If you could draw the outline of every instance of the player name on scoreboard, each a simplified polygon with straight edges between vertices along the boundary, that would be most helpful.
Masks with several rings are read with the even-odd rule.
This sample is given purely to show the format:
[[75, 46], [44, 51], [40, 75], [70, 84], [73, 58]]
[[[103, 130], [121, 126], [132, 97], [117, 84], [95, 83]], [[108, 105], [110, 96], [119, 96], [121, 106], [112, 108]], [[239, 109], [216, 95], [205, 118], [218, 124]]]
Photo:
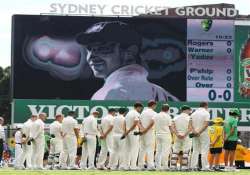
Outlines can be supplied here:
[[233, 21], [229, 20], [211, 20], [193, 19], [188, 20], [187, 35], [187, 101], [204, 101], [229, 102], [233, 101], [233, 79], [233, 62], [234, 32], [234, 28]]

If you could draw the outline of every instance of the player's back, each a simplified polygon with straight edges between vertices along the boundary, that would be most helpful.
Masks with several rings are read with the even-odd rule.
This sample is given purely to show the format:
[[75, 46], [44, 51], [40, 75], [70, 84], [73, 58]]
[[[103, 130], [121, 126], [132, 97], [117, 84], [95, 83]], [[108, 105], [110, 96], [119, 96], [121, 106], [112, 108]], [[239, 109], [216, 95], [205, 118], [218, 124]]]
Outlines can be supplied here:
[[[125, 118], [126, 128], [127, 129], [128, 129], [132, 127], [134, 123], [134, 121], [139, 121], [140, 113], [139, 113], [135, 110], [134, 109], [130, 111], [126, 114]], [[138, 126], [136, 126], [134, 130], [135, 131], [139, 131]]]
[[64, 118], [62, 122], [62, 131], [63, 133], [68, 135], [72, 135], [74, 136], [75, 134], [74, 129], [77, 128], [77, 122], [72, 116], [68, 116]]
[[113, 121], [114, 126], [113, 131], [114, 134], [123, 134], [124, 132], [124, 126], [125, 120], [124, 116], [120, 115], [119, 115], [115, 117]]
[[162, 112], [158, 113], [155, 117], [155, 128], [156, 134], [170, 134], [170, 131], [169, 127], [170, 127], [172, 123], [172, 119], [171, 119], [170, 115], [165, 112]]
[[174, 118], [173, 122], [174, 120], [175, 127], [177, 131], [178, 132], [182, 133], [186, 133], [188, 130], [189, 123], [190, 119], [190, 116], [188, 114], [182, 113], [178, 115]]

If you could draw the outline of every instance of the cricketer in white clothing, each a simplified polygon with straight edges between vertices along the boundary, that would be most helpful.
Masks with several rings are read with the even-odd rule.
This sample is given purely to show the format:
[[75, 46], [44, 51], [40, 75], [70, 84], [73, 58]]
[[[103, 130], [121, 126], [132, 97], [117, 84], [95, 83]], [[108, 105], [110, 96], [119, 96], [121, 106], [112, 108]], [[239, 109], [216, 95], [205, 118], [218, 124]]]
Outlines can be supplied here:
[[[100, 169], [106, 169], [105, 164], [107, 157], [108, 151], [110, 155], [112, 151], [113, 141], [113, 135], [112, 131], [113, 127], [113, 121], [115, 114], [116, 116], [116, 111], [114, 108], [110, 108], [108, 111], [108, 115], [102, 118], [101, 123], [101, 137], [100, 135], [101, 143], [101, 149], [98, 161], [98, 166], [96, 166]], [[109, 162], [110, 164], [110, 161]]]
[[27, 142], [30, 140], [31, 128], [33, 122], [37, 120], [37, 116], [35, 115], [31, 115], [30, 119], [29, 119], [23, 124], [22, 131], [22, 137], [24, 141], [24, 143], [22, 145], [22, 149], [23, 151], [20, 156], [20, 162], [18, 162], [19, 164], [17, 168], [22, 169], [24, 168], [24, 163], [26, 160], [26, 167], [27, 169], [31, 169], [32, 167], [31, 154], [32, 156], [32, 147], [30, 142]]
[[100, 115], [98, 111], [94, 111], [91, 115], [87, 117], [83, 120], [80, 133], [82, 140], [82, 154], [81, 161], [80, 165], [82, 170], [87, 169], [87, 160], [88, 162], [88, 169], [95, 169], [94, 163], [96, 151], [96, 137], [99, 136], [100, 136], [97, 125], [97, 120], [96, 118]]
[[168, 164], [169, 156], [171, 151], [172, 141], [172, 134], [171, 136], [172, 128], [172, 121], [171, 117], [168, 113], [169, 109], [169, 105], [167, 104], [163, 104], [161, 110], [161, 112], [156, 115], [155, 118], [155, 123], [156, 143], [156, 153], [155, 158], [156, 168], [159, 170], [163, 169], [164, 170], [170, 169], [169, 168]]
[[[110, 169], [113, 170], [120, 169], [125, 168], [121, 166], [124, 165], [124, 161], [125, 156], [124, 149], [125, 144], [125, 140], [121, 138], [126, 131], [125, 120], [125, 115], [127, 111], [127, 109], [125, 108], [120, 108], [118, 112], [120, 113], [115, 117], [114, 116], [113, 125], [114, 125], [113, 130], [113, 146], [110, 158]], [[119, 163], [119, 168], [118, 166]]]
[[145, 161], [145, 156], [147, 156], [147, 169], [150, 170], [154, 169], [155, 168], [154, 163], [154, 134], [153, 129], [154, 123], [154, 119], [157, 113], [154, 111], [156, 107], [156, 102], [154, 101], [149, 101], [148, 104], [148, 108], [143, 111], [140, 117], [140, 123], [141, 127], [140, 130], [141, 134], [140, 139], [140, 148], [138, 160], [138, 165], [140, 169], [144, 169]]
[[[68, 169], [66, 168], [73, 169], [77, 169], [79, 168], [75, 165], [75, 161], [77, 150], [77, 140], [79, 137], [79, 133], [78, 124], [76, 119], [74, 119], [75, 115], [75, 112], [73, 111], [69, 111], [68, 114], [68, 116], [63, 119], [62, 124], [63, 141], [63, 151], [62, 156], [60, 159], [61, 162], [60, 163], [61, 169]], [[68, 167], [67, 164], [67, 158], [69, 161]]]
[[56, 160], [58, 160], [60, 159], [59, 156], [62, 157], [62, 155], [60, 156], [61, 152], [62, 154], [63, 144], [63, 140], [62, 125], [62, 121], [64, 117], [62, 114], [57, 114], [55, 117], [56, 120], [50, 124], [49, 129], [50, 127], [50, 135], [52, 138], [50, 140], [50, 155], [54, 157], [55, 157], [56, 161], [56, 163], [60, 163]]
[[124, 152], [127, 154], [126, 159], [126, 161], [124, 161], [124, 165], [122, 165], [122, 169], [123, 168], [126, 170], [137, 170], [137, 161], [139, 150], [139, 137], [134, 135], [134, 132], [138, 132], [139, 130], [138, 126], [140, 114], [143, 108], [143, 105], [140, 103], [135, 103], [134, 106], [134, 110], [130, 110], [126, 115], [125, 117], [126, 133], [124, 134], [125, 140], [125, 148]]
[[42, 113], [38, 115], [40, 117], [31, 124], [30, 135], [30, 139], [32, 142], [32, 152], [33, 158], [32, 156], [33, 169], [43, 169], [43, 161], [45, 146], [44, 126], [44, 122], [46, 119], [48, 114]]
[[209, 123], [210, 117], [210, 115], [208, 111], [208, 103], [204, 102], [203, 101], [200, 105], [200, 109], [199, 107], [191, 116], [191, 123], [192, 133], [196, 136], [192, 138], [193, 142], [193, 150], [191, 162], [191, 168], [193, 169], [197, 168], [198, 164], [198, 157], [200, 153], [201, 155], [202, 169], [206, 171], [209, 167], [208, 160], [208, 155], [210, 143], [210, 139], [209, 137], [207, 128]]
[[18, 125], [17, 127], [17, 131], [16, 131], [14, 136], [15, 138], [15, 161], [14, 165], [15, 163], [15, 168], [17, 168], [17, 170], [20, 166], [20, 156], [21, 156], [23, 151], [22, 150], [22, 134], [21, 130], [22, 126]]
[[180, 168], [182, 167], [182, 163], [183, 153], [187, 153], [191, 148], [191, 139], [189, 138], [190, 128], [190, 117], [191, 109], [189, 106], [185, 105], [184, 105], [180, 108], [181, 114], [177, 115], [173, 120], [173, 131], [176, 137], [174, 145], [174, 153], [175, 151], [178, 155], [178, 157], [180, 164]]

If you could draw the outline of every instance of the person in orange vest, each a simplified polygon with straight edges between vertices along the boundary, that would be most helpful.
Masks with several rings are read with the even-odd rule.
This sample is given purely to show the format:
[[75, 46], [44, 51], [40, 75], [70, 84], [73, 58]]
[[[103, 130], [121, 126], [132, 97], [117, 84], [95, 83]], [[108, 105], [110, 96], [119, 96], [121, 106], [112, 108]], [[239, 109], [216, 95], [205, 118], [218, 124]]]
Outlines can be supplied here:
[[241, 140], [239, 139], [238, 139], [236, 148], [235, 157], [235, 165], [237, 169], [240, 169], [245, 168], [245, 158], [244, 158], [247, 153], [247, 148], [246, 148], [241, 144]]
[[219, 167], [219, 161], [221, 152], [222, 154], [223, 142], [223, 128], [222, 123], [223, 125], [223, 119], [219, 117], [215, 117], [213, 121], [214, 124], [213, 125], [209, 127], [208, 131], [210, 139], [210, 148], [211, 158], [209, 163], [210, 165], [210, 169], [212, 169], [214, 164], [214, 170], [217, 171], [221, 171]]

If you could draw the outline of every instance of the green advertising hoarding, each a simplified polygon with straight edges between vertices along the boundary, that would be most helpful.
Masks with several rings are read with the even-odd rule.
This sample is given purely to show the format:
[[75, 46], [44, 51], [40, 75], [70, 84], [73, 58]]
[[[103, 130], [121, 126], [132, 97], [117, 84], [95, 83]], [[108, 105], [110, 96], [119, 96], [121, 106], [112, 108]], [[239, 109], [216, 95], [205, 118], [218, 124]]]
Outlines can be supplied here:
[[[13, 102], [13, 118], [12, 123], [22, 123], [28, 119], [31, 114], [37, 114], [43, 112], [48, 113], [48, 119], [46, 123], [53, 121], [55, 115], [59, 113], [67, 114], [67, 111], [72, 110], [77, 111], [77, 118], [80, 123], [83, 118], [88, 116], [92, 111], [98, 110], [101, 114], [101, 116], [106, 116], [108, 108], [112, 107], [117, 108], [122, 106], [131, 109], [133, 108], [133, 102], [119, 101], [100, 101], [78, 100], [27, 100], [15, 99]], [[250, 103], [209, 103], [209, 110], [211, 115], [211, 119], [218, 116], [225, 117], [229, 117], [229, 110], [236, 107], [240, 109], [242, 114], [242, 117], [240, 121], [241, 130], [250, 130], [250, 123], [247, 118], [248, 116], [250, 117]], [[172, 102], [167, 103], [171, 106], [170, 113], [172, 117], [179, 113], [179, 107], [184, 104], [188, 104], [194, 109], [198, 107], [199, 103]], [[162, 104], [158, 103], [157, 112]]]
[[248, 21], [235, 21], [235, 72], [235, 101], [238, 102], [246, 102], [250, 103], [250, 22]]

